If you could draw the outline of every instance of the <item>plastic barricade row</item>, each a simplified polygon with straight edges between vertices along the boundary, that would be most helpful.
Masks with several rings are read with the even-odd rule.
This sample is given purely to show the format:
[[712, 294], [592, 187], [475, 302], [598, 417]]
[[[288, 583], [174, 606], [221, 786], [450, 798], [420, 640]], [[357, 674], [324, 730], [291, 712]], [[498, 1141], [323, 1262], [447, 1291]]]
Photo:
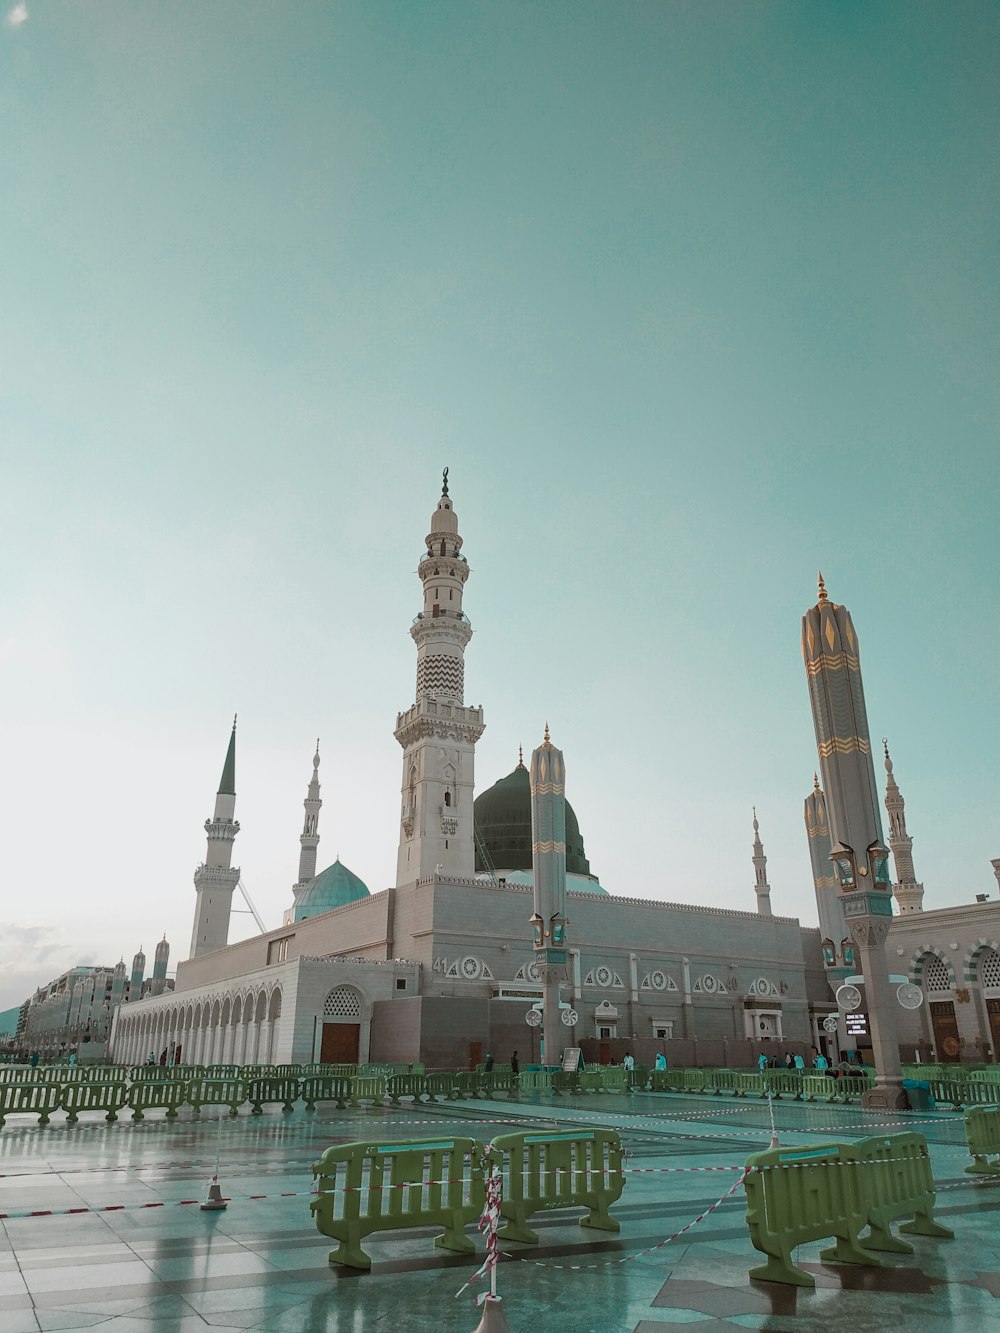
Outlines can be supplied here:
[[836, 1101], [837, 1091], [836, 1085], [838, 1080], [825, 1073], [806, 1073], [801, 1075], [802, 1097], [807, 1101], [822, 1100], [828, 1102]]
[[168, 1119], [176, 1118], [178, 1109], [186, 1100], [188, 1084], [174, 1079], [142, 1079], [132, 1083], [126, 1104], [132, 1109], [132, 1120], [137, 1121], [143, 1120], [145, 1111], [155, 1109], [164, 1109]]
[[334, 1101], [338, 1110], [346, 1110], [351, 1093], [351, 1081], [346, 1075], [328, 1074], [310, 1074], [300, 1080], [300, 1091], [307, 1112], [313, 1112], [317, 1101]]
[[974, 1175], [1000, 1175], [1000, 1109], [977, 1107], [965, 1113], [965, 1127], [968, 1146], [974, 1162], [965, 1168], [965, 1172]]
[[385, 1081], [385, 1088], [390, 1100], [390, 1105], [396, 1106], [400, 1105], [400, 1097], [412, 1097], [417, 1104], [427, 1093], [425, 1076], [421, 1074], [402, 1073], [390, 1075]]
[[893, 1235], [889, 1224], [903, 1217], [912, 1218], [899, 1228], [906, 1233], [945, 1239], [952, 1239], [955, 1233], [933, 1220], [933, 1207], [936, 1195], [925, 1136], [918, 1133], [901, 1133], [890, 1136], [880, 1136], [841, 1146], [842, 1157], [859, 1163], [860, 1192], [871, 1233], [861, 1239], [866, 1249], [892, 1253], [911, 1254], [914, 1247]]
[[552, 1074], [546, 1070], [526, 1070], [519, 1075], [519, 1087], [521, 1091], [534, 1092], [552, 1092]]
[[76, 1124], [80, 1111], [104, 1111], [106, 1120], [111, 1123], [118, 1119], [118, 1112], [127, 1105], [129, 1092], [127, 1081], [122, 1077], [113, 1080], [72, 1082], [61, 1085], [58, 1091], [58, 1105], [67, 1112], [69, 1124]]
[[454, 1074], [443, 1072], [436, 1072], [425, 1075], [425, 1087], [428, 1095], [432, 1101], [445, 1100], [455, 1100], [460, 1098], [461, 1094]]
[[234, 1064], [214, 1064], [205, 1067], [202, 1072], [204, 1077], [213, 1079], [224, 1078], [240, 1078], [243, 1074], [243, 1070], [241, 1066]]
[[0, 1128], [2, 1128], [6, 1117], [12, 1114], [37, 1114], [39, 1118], [38, 1122], [41, 1127], [48, 1123], [51, 1112], [58, 1108], [61, 1089], [59, 1085], [37, 1080], [36, 1081], [14, 1082], [0, 1085]]
[[765, 1096], [769, 1093], [777, 1100], [787, 1097], [791, 1097], [795, 1100], [802, 1100], [801, 1072], [786, 1069], [784, 1070], [767, 1070], [763, 1071], [764, 1091]]
[[186, 1085], [187, 1092], [186, 1100], [192, 1107], [196, 1116], [200, 1114], [202, 1107], [208, 1105], [224, 1105], [229, 1107], [231, 1116], [237, 1116], [240, 1106], [246, 1102], [248, 1093], [247, 1082], [242, 1078], [231, 1076], [205, 1076], [189, 1080]]
[[474, 1253], [474, 1242], [463, 1233], [466, 1225], [480, 1218], [485, 1202], [485, 1180], [478, 1163], [483, 1157], [483, 1147], [470, 1137], [441, 1140], [416, 1140], [398, 1144], [353, 1143], [329, 1148], [312, 1167], [319, 1193], [309, 1204], [320, 1233], [338, 1241], [338, 1248], [330, 1252], [329, 1262], [366, 1270], [371, 1267], [371, 1258], [362, 1248], [361, 1241], [373, 1233], [404, 1228], [437, 1226], [443, 1228], [434, 1245], [459, 1253]]
[[294, 1108], [294, 1103], [300, 1096], [300, 1086], [298, 1078], [290, 1076], [257, 1076], [248, 1081], [247, 1097], [251, 1104], [251, 1115], [260, 1115], [264, 1104], [281, 1104], [283, 1112], [290, 1113]]
[[381, 1105], [385, 1096], [385, 1077], [381, 1075], [365, 1075], [359, 1074], [349, 1079], [350, 1087], [350, 1104], [353, 1108], [365, 1100]]
[[594, 1129], [587, 1131], [509, 1134], [496, 1137], [490, 1147], [491, 1159], [501, 1167], [504, 1179], [501, 1214], [505, 1222], [498, 1234], [501, 1239], [536, 1244], [539, 1236], [526, 1225], [526, 1218], [539, 1211], [570, 1207], [584, 1207], [588, 1212], [579, 1225], [617, 1233], [620, 1224], [607, 1211], [620, 1197], [624, 1187], [621, 1141], [617, 1130]]

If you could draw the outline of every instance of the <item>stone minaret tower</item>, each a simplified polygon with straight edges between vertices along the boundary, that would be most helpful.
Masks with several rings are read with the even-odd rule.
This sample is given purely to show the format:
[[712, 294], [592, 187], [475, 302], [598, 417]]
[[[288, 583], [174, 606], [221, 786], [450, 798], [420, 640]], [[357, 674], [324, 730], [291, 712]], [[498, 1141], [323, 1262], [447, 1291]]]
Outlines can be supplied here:
[[900, 915], [922, 911], [924, 889], [921, 883], [916, 882], [912, 854], [912, 839], [908, 836], [905, 821], [905, 803], [894, 777], [887, 741], [883, 739], [885, 768], [887, 776], [885, 802], [889, 823], [889, 845], [892, 850], [898, 882], [892, 887]]
[[123, 958], [114, 966], [111, 993], [111, 1008], [117, 1008], [124, 1000], [126, 977], [126, 970]]
[[315, 753], [312, 762], [312, 773], [304, 803], [304, 819], [303, 828], [300, 838], [300, 852], [297, 882], [293, 886], [293, 895], [296, 902], [300, 893], [316, 876], [317, 850], [320, 837], [318, 830], [319, 813], [323, 803], [320, 797], [320, 787], [318, 772], [320, 764], [319, 743], [317, 738]]
[[163, 994], [166, 988], [167, 969], [169, 957], [169, 945], [164, 934], [163, 939], [156, 946], [154, 957], [154, 963], [150, 993], [151, 997]]
[[831, 857], [832, 844], [825, 794], [821, 788], [818, 775], [814, 773], [814, 789], [804, 801], [804, 814], [823, 948], [823, 954], [829, 983], [834, 990], [846, 976], [857, 971], [853, 961], [845, 960], [844, 947], [850, 948]]
[[534, 949], [543, 984], [543, 1029], [545, 1062], [550, 1065], [557, 1062], [563, 1034], [559, 1005], [559, 983], [566, 975], [566, 900], [565, 767], [563, 753], [552, 745], [546, 723], [543, 744], [532, 753], [530, 771], [533, 889], [534, 912], [531, 921], [534, 932]]
[[482, 708], [464, 705], [464, 652], [473, 632], [462, 606], [463, 589], [469, 573], [444, 471], [443, 493], [433, 514], [418, 572], [423, 588], [423, 608], [414, 621], [410, 633], [417, 647], [416, 701], [410, 709], [398, 715], [394, 734], [403, 749], [402, 806], [396, 882], [398, 887], [438, 873], [471, 881], [474, 875], [474, 746], [484, 730]]
[[129, 1000], [133, 1002], [141, 998], [146, 962], [146, 958], [141, 945], [139, 950], [134, 956], [129, 986]]
[[766, 874], [766, 858], [759, 835], [759, 825], [754, 806], [753, 815], [753, 826], [754, 834], [753, 855], [752, 859], [755, 871], [755, 889], [758, 913], [764, 915], [772, 915], [770, 899], [770, 886], [767, 881]]
[[232, 896], [240, 877], [239, 868], [231, 868], [233, 844], [240, 827], [235, 818], [235, 743], [236, 723], [235, 719], [215, 805], [214, 818], [206, 821], [207, 849], [205, 862], [198, 867], [194, 876], [197, 898], [189, 957], [193, 958], [205, 953], [225, 947], [228, 940]]
[[862, 1106], [894, 1109], [907, 1104], [902, 1088], [897, 1031], [897, 1001], [889, 982], [885, 943], [892, 917], [892, 899], [887, 850], [883, 840], [860, 666], [858, 641], [848, 609], [830, 601], [821, 574], [817, 602], [802, 619], [802, 645], [832, 843], [831, 854], [838, 900], [864, 984], [874, 1062], [877, 1070], [876, 1084], [863, 1095]]

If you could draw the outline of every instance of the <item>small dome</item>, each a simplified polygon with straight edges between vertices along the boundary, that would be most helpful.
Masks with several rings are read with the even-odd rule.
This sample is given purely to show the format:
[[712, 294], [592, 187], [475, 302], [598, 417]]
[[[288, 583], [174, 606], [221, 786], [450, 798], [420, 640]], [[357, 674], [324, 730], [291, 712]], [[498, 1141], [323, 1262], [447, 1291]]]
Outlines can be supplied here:
[[[532, 842], [530, 776], [522, 762], [513, 771], [474, 800], [474, 821], [477, 837], [486, 847], [498, 872], [517, 870], [532, 870]], [[566, 867], [568, 875], [590, 876], [590, 866], [585, 854], [584, 845], [575, 813], [567, 799], [565, 806]], [[477, 872], [485, 869], [477, 845], [475, 865]]]
[[362, 880], [341, 863], [339, 859], [316, 876], [300, 894], [294, 906], [294, 922], [318, 915], [369, 896], [369, 890]]

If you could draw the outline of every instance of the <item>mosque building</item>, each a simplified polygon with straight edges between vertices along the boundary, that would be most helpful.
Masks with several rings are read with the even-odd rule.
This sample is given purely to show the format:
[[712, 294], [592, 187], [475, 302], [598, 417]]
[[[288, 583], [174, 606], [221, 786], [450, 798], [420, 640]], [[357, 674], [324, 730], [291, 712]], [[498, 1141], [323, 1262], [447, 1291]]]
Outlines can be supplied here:
[[[475, 747], [485, 727], [483, 708], [465, 703], [465, 653], [474, 632], [463, 605], [469, 571], [446, 474], [420, 559], [421, 607], [410, 629], [417, 655], [415, 702], [397, 715], [394, 733], [402, 752], [396, 883], [373, 892], [338, 859], [317, 874], [321, 806], [319, 745], [314, 752], [304, 805], [298, 874], [281, 927], [229, 945], [229, 915], [240, 872], [232, 863], [236, 835], [236, 735], [231, 733], [212, 818], [206, 821], [207, 855], [195, 874], [196, 899], [190, 955], [177, 969], [176, 989], [117, 1006], [111, 1040], [113, 1058], [130, 1062], [162, 1050], [186, 1062], [422, 1061], [430, 1068], [476, 1063], [487, 1051], [504, 1060], [516, 1049], [523, 1064], [539, 1058], [539, 1032], [529, 1016], [543, 996], [532, 932], [532, 836], [530, 776], [523, 761], [475, 798]], [[821, 581], [819, 601], [805, 618], [803, 643], [820, 767], [804, 811], [821, 928], [773, 914], [756, 810], [748, 911], [631, 898], [608, 892], [590, 866], [576, 813], [565, 803], [567, 962], [557, 1047], [580, 1046], [588, 1060], [620, 1059], [627, 1048], [643, 1059], [663, 1050], [673, 1064], [751, 1064], [759, 1053], [864, 1048], [864, 1035], [828, 1034], [823, 1021], [838, 1013], [834, 992], [857, 967], [832, 861], [839, 820], [865, 821], [873, 842], [881, 837], [855, 630], [846, 609], [830, 602]], [[898, 873], [887, 955], [932, 1003], [899, 1015], [902, 1052], [940, 1052], [951, 1037], [958, 1057], [995, 1050], [1000, 1038], [1000, 915], [996, 901], [924, 912], [899, 792], [886, 751], [890, 840]], [[842, 735], [845, 699], [861, 722]]]

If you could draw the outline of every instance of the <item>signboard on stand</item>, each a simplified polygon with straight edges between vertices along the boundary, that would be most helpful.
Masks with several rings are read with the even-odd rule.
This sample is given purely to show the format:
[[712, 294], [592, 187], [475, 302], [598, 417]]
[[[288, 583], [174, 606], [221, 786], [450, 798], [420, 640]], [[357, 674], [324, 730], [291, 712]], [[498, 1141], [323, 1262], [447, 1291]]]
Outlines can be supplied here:
[[577, 1071], [581, 1062], [581, 1048], [573, 1047], [568, 1047], [564, 1049], [562, 1059], [562, 1066], [563, 1072], [573, 1073]]

